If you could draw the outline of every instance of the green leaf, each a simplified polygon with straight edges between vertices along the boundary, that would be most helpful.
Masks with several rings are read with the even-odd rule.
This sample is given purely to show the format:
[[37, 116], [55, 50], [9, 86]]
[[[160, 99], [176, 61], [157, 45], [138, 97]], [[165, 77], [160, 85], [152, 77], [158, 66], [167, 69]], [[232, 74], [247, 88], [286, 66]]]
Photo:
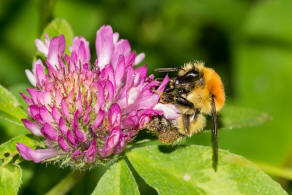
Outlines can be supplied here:
[[68, 46], [72, 45], [74, 34], [72, 29], [69, 23], [64, 19], [60, 18], [57, 18], [48, 24], [48, 25], [44, 30], [42, 34], [41, 39], [44, 40], [45, 38], [45, 34], [48, 34], [50, 38], [61, 35], [63, 34], [65, 38], [66, 44], [66, 48], [65, 53], [69, 53]]
[[134, 178], [128, 166], [125, 161], [126, 160], [121, 160], [111, 166], [102, 177], [99, 182], [92, 194], [94, 195], [109, 194], [107, 195], [116, 194], [126, 195], [131, 194], [139, 194], [139, 192], [138, 187]]
[[24, 127], [23, 123], [18, 119], [4, 112], [0, 111], [0, 121], [3, 121], [8, 122], [15, 125], [20, 127]]
[[[24, 135], [29, 133], [29, 130], [25, 128], [22, 122], [17, 118], [5, 113], [5, 112], [0, 111], [0, 124], [3, 128], [3, 129], [6, 133], [7, 136], [12, 137], [18, 136], [20, 135]], [[27, 84], [20, 83], [22, 84], [17, 84], [13, 85], [8, 88], [9, 92], [13, 94], [17, 99], [20, 105], [20, 107], [24, 109], [25, 110], [27, 109], [27, 105], [19, 93], [21, 92], [25, 94], [26, 94], [26, 89], [31, 87]]]
[[8, 87], [8, 90], [15, 96], [19, 103], [24, 109], [25, 111], [27, 107], [27, 104], [19, 93], [20, 93], [20, 92], [25, 94], [28, 95], [28, 93], [26, 91], [27, 88], [31, 88], [31, 85], [28, 83], [17, 83], [19, 84], [15, 84]]
[[3, 129], [6, 133], [7, 136], [12, 137], [18, 136], [20, 135], [24, 135], [30, 133], [30, 131], [24, 127], [23, 123], [18, 119], [12, 116], [1, 111], [0, 112], [0, 124], [3, 128]]
[[212, 151], [210, 147], [193, 145], [189, 146], [180, 146], [171, 149], [176, 149], [174, 150], [161, 150], [165, 152], [161, 152], [157, 146], [152, 146], [134, 149], [127, 154], [128, 157], [133, 166], [141, 177], [151, 186], [155, 188], [159, 194], [208, 194], [221, 195], [230, 194], [234, 195], [239, 194], [278, 194], [276, 195], [287, 194], [281, 187], [279, 184], [274, 181], [262, 171], [249, 161], [239, 156], [223, 150], [219, 150], [219, 161], [217, 173], [212, 169]]
[[35, 148], [38, 146], [40, 146], [43, 144], [39, 141], [38, 141], [36, 137], [32, 135], [23, 135], [21, 136], [15, 137], [4, 143], [0, 145], [0, 161], [1, 159], [3, 165], [4, 165], [12, 161], [13, 157], [18, 154], [18, 152], [16, 148], [16, 143], [22, 143], [34, 149]]
[[0, 86], [0, 111], [4, 112], [8, 114], [17, 118], [17, 119], [21, 119], [26, 117], [26, 113], [19, 107], [19, 103], [14, 95], [11, 93], [1, 85]]
[[220, 121], [222, 126], [218, 128], [223, 129], [228, 129], [241, 128], [255, 126], [259, 125], [270, 120], [271, 120], [271, 118], [267, 113], [258, 111], [254, 109], [241, 107], [235, 106], [230, 106], [226, 105], [222, 111], [221, 114], [222, 116]]
[[282, 167], [273, 165], [269, 163], [257, 162], [253, 162], [258, 166], [267, 173], [273, 176], [279, 177], [282, 178], [289, 180], [292, 180], [292, 169], [287, 167]]
[[20, 167], [17, 165], [7, 164], [9, 165], [4, 166], [0, 166], [0, 194], [6, 195], [10, 194], [9, 195], [17, 194], [19, 188], [21, 183], [22, 172]]
[[82, 179], [85, 174], [85, 172], [76, 171], [69, 173], [69, 175], [68, 175], [56, 185], [48, 192], [47, 191], [46, 195], [59, 195], [66, 194]]

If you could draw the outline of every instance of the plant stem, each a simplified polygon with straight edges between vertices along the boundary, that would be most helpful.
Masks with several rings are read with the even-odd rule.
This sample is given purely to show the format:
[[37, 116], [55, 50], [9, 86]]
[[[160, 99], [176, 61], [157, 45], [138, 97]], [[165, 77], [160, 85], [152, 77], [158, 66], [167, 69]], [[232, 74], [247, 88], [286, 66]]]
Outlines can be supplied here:
[[79, 182], [82, 177], [84, 176], [85, 172], [75, 171], [70, 173], [65, 177], [65, 178], [56, 185], [48, 192], [47, 191], [46, 195], [62, 195], [68, 193], [75, 184]]
[[292, 180], [292, 170], [285, 168], [278, 167], [273, 165], [259, 162], [255, 162], [258, 167], [259, 167], [264, 171], [269, 174], [274, 176], [284, 178], [290, 180]]

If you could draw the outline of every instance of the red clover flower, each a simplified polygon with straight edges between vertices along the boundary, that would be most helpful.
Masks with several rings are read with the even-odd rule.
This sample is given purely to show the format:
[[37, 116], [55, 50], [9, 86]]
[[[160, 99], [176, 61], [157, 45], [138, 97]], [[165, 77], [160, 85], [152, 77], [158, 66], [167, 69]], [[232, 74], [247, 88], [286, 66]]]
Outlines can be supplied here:
[[[28, 119], [22, 120], [26, 128], [34, 134], [44, 140], [44, 148], [33, 149], [21, 143], [17, 143], [17, 149], [25, 160], [31, 160], [36, 163], [53, 160], [64, 165], [80, 168], [105, 162], [121, 153], [138, 132], [150, 121], [152, 116], [165, 113], [168, 118], [177, 118], [177, 112], [176, 107], [159, 104], [159, 93], [163, 91], [170, 78], [165, 77], [161, 84], [155, 80], [153, 75], [147, 76], [147, 66], [142, 66], [135, 68], [145, 57], [144, 52], [138, 55], [131, 50], [129, 42], [123, 39], [119, 39], [119, 33], [113, 33], [111, 26], [103, 26], [97, 31], [96, 46], [97, 58], [92, 66], [90, 59], [89, 42], [82, 37], [75, 37], [72, 45], [69, 49], [69, 55], [65, 54], [65, 36], [61, 35], [50, 39], [47, 35], [44, 43], [39, 39], [35, 40], [38, 49], [45, 57], [45, 67], [40, 59], [34, 62], [32, 71], [26, 70], [27, 77], [34, 87], [27, 89], [29, 96], [21, 94], [28, 105]], [[158, 93], [153, 92], [155, 89]]]

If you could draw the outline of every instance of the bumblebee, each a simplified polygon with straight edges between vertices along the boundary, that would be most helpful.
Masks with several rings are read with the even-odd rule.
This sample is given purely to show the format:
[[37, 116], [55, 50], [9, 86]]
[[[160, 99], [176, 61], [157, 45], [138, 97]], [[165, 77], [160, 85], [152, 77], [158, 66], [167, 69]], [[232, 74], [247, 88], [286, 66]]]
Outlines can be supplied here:
[[160, 68], [155, 70], [158, 72], [177, 72], [177, 76], [169, 81], [169, 87], [160, 95], [160, 103], [165, 104], [173, 104], [180, 110], [180, 117], [173, 120], [169, 120], [162, 116], [154, 116], [147, 127], [149, 131], [157, 135], [158, 139], [164, 143], [170, 144], [180, 139], [200, 132], [206, 126], [206, 115], [211, 115], [213, 120], [212, 136], [213, 154], [213, 167], [216, 171], [218, 160], [218, 142], [217, 119], [217, 113], [223, 108], [225, 101], [225, 96], [224, 87], [220, 77], [213, 69], [205, 67], [202, 62], [197, 62], [193, 63], [188, 63], [180, 68]]

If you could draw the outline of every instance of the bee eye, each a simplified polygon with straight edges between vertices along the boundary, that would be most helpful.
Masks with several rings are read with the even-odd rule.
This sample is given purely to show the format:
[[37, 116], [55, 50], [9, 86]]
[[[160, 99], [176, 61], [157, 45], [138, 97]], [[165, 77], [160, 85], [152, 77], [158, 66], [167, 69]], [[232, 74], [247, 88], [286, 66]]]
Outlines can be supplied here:
[[198, 71], [194, 70], [195, 71], [188, 72], [186, 75], [187, 78], [195, 78], [199, 76], [199, 75]]
[[177, 84], [180, 83], [185, 83], [192, 82], [197, 79], [199, 78], [199, 72], [195, 70], [193, 70], [186, 73], [186, 74], [180, 77], [178, 77], [176, 82]]

